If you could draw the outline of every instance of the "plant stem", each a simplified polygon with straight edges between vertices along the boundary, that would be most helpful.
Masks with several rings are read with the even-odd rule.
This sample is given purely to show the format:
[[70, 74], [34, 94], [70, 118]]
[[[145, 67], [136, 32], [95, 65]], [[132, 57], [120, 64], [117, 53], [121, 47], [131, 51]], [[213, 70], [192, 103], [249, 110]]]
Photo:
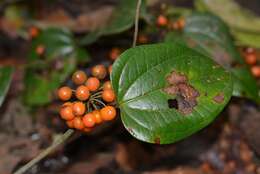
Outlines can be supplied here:
[[105, 107], [107, 105], [105, 104], [100, 100], [93, 98], [92, 101], [94, 101], [98, 103], [99, 103]]
[[54, 141], [51, 146], [50, 146], [39, 154], [29, 162], [14, 173], [15, 174], [23, 174], [25, 172], [34, 165], [44, 158], [55, 149], [61, 144], [65, 141], [73, 134], [74, 130], [72, 129], [68, 129], [63, 135], [55, 140]]
[[140, 11], [142, 0], [138, 0], [136, 9], [135, 22], [135, 28], [134, 32], [133, 45], [131, 46], [135, 47], [136, 45], [138, 35], [139, 21]]

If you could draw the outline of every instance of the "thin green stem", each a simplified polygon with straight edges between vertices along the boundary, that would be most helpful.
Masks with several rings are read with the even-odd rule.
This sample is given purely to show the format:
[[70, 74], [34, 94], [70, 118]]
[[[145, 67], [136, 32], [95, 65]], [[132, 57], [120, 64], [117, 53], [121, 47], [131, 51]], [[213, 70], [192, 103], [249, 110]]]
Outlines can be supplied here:
[[132, 47], [135, 47], [137, 42], [138, 33], [139, 23], [140, 11], [142, 0], [138, 0], [136, 9], [135, 22], [135, 29], [134, 34], [133, 43]]
[[91, 103], [94, 108], [94, 109], [98, 110], [98, 109], [94, 102], [92, 100]]
[[34, 165], [44, 158], [49, 154], [61, 144], [64, 142], [73, 134], [74, 130], [72, 129], [68, 129], [65, 133], [55, 140], [54, 141], [51, 146], [50, 146], [39, 154], [29, 162], [25, 165], [16, 171], [14, 174], [22, 174], [32, 167]]
[[105, 106], [107, 105], [100, 100], [93, 98], [92, 101], [94, 101], [101, 104], [101, 105]]

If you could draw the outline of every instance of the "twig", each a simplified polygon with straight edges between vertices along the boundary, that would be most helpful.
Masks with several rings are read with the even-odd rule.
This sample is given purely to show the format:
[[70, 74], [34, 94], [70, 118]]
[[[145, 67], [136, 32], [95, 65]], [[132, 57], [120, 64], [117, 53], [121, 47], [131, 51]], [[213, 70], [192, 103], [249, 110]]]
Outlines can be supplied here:
[[55, 140], [54, 141], [51, 146], [50, 146], [39, 154], [29, 162], [14, 173], [15, 174], [22, 174], [34, 165], [44, 158], [55, 149], [61, 144], [65, 141], [73, 134], [74, 130], [72, 129], [68, 129], [63, 135]]
[[138, 0], [136, 9], [135, 22], [134, 36], [133, 41], [133, 45], [131, 46], [135, 47], [136, 45], [138, 35], [139, 21], [140, 11], [142, 0]]

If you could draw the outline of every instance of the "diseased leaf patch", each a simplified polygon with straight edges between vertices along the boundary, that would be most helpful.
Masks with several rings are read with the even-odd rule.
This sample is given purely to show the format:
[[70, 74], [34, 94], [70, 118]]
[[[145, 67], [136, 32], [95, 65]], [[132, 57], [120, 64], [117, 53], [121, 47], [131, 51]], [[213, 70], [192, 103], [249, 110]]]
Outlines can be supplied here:
[[[177, 98], [176, 99], [177, 103], [175, 108], [181, 113], [185, 115], [192, 113], [193, 109], [197, 104], [197, 97], [201, 96], [200, 95], [198, 91], [192, 86], [189, 84], [188, 83], [188, 78], [184, 75], [175, 71], [172, 71], [170, 75], [168, 75], [166, 79], [169, 85], [165, 88], [162, 90], [168, 94], [173, 95]], [[175, 101], [174, 99], [173, 103]]]
[[[183, 45], [173, 43], [165, 44], [157, 44], [138, 46], [125, 51], [113, 64], [113, 70], [111, 76], [112, 85], [115, 92], [123, 124], [129, 132], [131, 134], [138, 139], [147, 142], [161, 144], [167, 144], [175, 142], [189, 136], [211, 123], [229, 101], [232, 90], [232, 79], [231, 74], [209, 58]], [[222, 92], [224, 95], [224, 100], [220, 103], [215, 102], [213, 98]]]

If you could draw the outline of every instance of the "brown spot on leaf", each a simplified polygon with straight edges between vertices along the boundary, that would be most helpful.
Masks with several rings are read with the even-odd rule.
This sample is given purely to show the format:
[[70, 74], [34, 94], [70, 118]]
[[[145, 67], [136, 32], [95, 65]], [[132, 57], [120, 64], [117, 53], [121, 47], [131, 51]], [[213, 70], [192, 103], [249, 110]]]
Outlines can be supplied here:
[[155, 143], [156, 144], [160, 144], [160, 138], [158, 137], [157, 138], [156, 137], [154, 141]]
[[225, 93], [221, 92], [217, 94], [213, 99], [216, 103], [222, 103], [224, 100], [224, 94]]
[[174, 71], [172, 71], [171, 74], [166, 77], [167, 82], [172, 85], [176, 85], [181, 83], [185, 83], [187, 82], [187, 78], [186, 76], [181, 74]]
[[177, 109], [178, 111], [185, 115], [190, 114], [193, 110], [193, 109], [197, 104], [197, 96], [198, 98], [200, 94], [199, 93], [194, 87], [189, 84], [188, 83], [188, 79], [186, 76], [175, 71], [172, 71], [171, 74], [166, 77], [166, 79], [169, 84], [170, 85], [166, 87], [162, 90], [168, 94], [173, 95], [177, 96], [176, 97], [175, 101], [177, 101], [177, 107], [175, 103], [174, 107], [170, 107], [171, 101], [172, 100], [168, 100], [169, 107]]

